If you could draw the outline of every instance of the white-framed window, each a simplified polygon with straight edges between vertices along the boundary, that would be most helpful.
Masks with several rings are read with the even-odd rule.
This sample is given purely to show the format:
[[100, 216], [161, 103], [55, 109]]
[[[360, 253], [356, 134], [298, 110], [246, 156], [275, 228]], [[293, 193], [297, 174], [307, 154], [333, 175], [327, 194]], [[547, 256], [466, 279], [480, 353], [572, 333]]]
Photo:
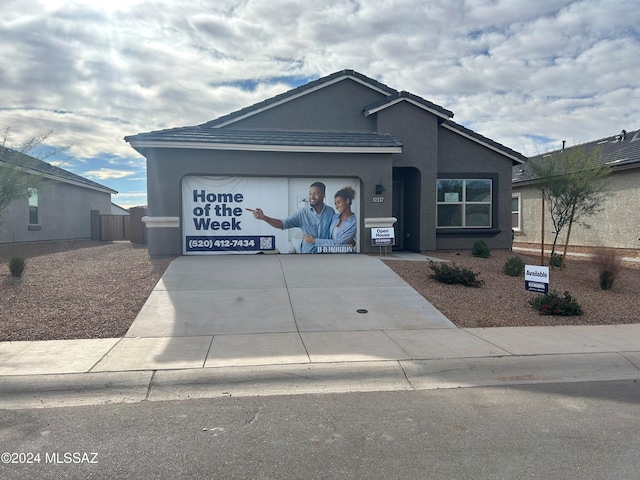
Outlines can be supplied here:
[[493, 184], [492, 179], [482, 178], [472, 179], [437, 179], [437, 228], [490, 228], [492, 224], [492, 190]]
[[512, 203], [511, 210], [512, 228], [516, 231], [520, 231], [522, 227], [521, 219], [522, 215], [522, 204], [521, 193], [517, 192], [512, 194]]
[[38, 200], [38, 193], [37, 189], [33, 188], [29, 188], [29, 196], [28, 200], [29, 208], [29, 225], [39, 225], [38, 207], [39, 209]]

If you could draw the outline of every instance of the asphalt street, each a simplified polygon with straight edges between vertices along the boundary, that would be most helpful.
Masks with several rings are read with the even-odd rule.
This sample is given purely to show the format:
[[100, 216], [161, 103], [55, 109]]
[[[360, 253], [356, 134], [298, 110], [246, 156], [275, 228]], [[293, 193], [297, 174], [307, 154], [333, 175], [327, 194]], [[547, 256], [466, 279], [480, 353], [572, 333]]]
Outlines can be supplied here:
[[633, 380], [541, 384], [412, 391], [241, 397], [105, 405], [0, 411], [0, 443], [3, 451], [0, 478], [126, 478], [303, 479], [539, 479], [631, 479], [640, 477], [640, 382]]

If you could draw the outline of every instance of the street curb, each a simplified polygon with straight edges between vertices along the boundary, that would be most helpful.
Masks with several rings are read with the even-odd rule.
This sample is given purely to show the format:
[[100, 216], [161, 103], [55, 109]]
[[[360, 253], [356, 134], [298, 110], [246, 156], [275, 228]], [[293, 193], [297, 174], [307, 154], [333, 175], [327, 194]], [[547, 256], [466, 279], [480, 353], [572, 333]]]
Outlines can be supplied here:
[[625, 380], [640, 381], [640, 352], [622, 353], [592, 353], [396, 361], [385, 361], [222, 367], [175, 370], [157, 370], [72, 374], [9, 376], [0, 377], [0, 409], [46, 408], [72, 406], [233, 397], [387, 391], [409, 391], [550, 383]]

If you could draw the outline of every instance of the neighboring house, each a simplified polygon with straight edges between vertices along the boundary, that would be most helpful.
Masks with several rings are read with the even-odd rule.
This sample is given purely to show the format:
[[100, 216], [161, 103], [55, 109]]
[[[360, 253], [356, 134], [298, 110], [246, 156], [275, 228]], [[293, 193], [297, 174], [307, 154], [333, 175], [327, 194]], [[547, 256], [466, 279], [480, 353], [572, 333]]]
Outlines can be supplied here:
[[13, 201], [0, 215], [0, 244], [23, 242], [79, 239], [91, 239], [91, 210], [105, 214], [111, 212], [111, 195], [118, 192], [107, 187], [35, 158], [13, 151], [0, 151], [0, 176], [6, 168], [19, 168], [34, 177], [34, 182], [38, 187], [22, 198]]
[[248, 107], [200, 125], [136, 134], [124, 139], [147, 159], [148, 241], [150, 255], [275, 252], [301, 252], [301, 233], [299, 229], [278, 230], [255, 218], [248, 209], [262, 208], [267, 216], [283, 219], [301, 209], [310, 209], [308, 194], [312, 182], [321, 181], [327, 185], [326, 204], [333, 207], [335, 193], [346, 185], [357, 193], [351, 207], [357, 218], [355, 244], [336, 244], [334, 237], [325, 239], [319, 252], [378, 252], [381, 244], [389, 243], [393, 233], [396, 247], [419, 252], [440, 249], [470, 249], [478, 239], [484, 239], [493, 248], [511, 247], [511, 168], [527, 160], [522, 155], [452, 121], [452, 112], [410, 93], [399, 91], [354, 71], [345, 69]]
[[[623, 130], [620, 134], [568, 148], [584, 148], [586, 154], [598, 150], [601, 154], [601, 161], [610, 167], [611, 171], [607, 182], [612, 195], [604, 201], [601, 211], [590, 217], [583, 219], [591, 228], [573, 224], [569, 245], [579, 246], [636, 249], [640, 248], [640, 217], [638, 210], [640, 203], [640, 130], [629, 132]], [[515, 242], [528, 243], [541, 243], [542, 202], [540, 189], [536, 185], [536, 179], [526, 179], [523, 167], [513, 167], [512, 222], [515, 233]], [[547, 208], [545, 214], [545, 243], [552, 243], [554, 232], [549, 213]], [[567, 231], [566, 227], [558, 239], [559, 245], [565, 242]], [[552, 155], [555, 151], [529, 159], [533, 161], [539, 158]]]
[[111, 203], [111, 209], [110, 213], [113, 215], [121, 215], [125, 216], [130, 215], [130, 212], [126, 209], [114, 203]]

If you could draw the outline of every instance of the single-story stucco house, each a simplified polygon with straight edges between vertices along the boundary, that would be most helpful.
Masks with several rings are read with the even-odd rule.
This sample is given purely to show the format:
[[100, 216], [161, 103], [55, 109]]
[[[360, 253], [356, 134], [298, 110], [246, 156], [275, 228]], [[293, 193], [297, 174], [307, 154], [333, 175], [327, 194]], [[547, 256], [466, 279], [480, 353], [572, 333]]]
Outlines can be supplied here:
[[18, 169], [28, 175], [33, 176], [35, 188], [28, 188], [23, 197], [13, 200], [0, 214], [0, 244], [28, 242], [90, 239], [92, 235], [92, 210], [104, 214], [111, 213], [111, 195], [117, 193], [115, 190], [38, 159], [4, 147], [0, 152], [0, 175], [8, 175], [9, 169]]
[[[618, 134], [579, 145], [568, 147], [564, 150], [582, 148], [586, 157], [593, 152], [599, 152], [601, 162], [610, 167], [610, 173], [607, 183], [610, 194], [601, 205], [602, 210], [590, 217], [583, 219], [590, 227], [574, 224], [571, 231], [570, 244], [574, 246], [619, 248], [624, 249], [640, 249], [640, 215], [638, 211], [640, 204], [640, 130], [624, 131]], [[529, 178], [522, 166], [515, 166], [513, 170], [512, 223], [515, 233], [515, 243], [541, 243], [542, 204], [542, 197], [535, 178]], [[545, 211], [545, 244], [552, 243], [554, 232], [549, 213]], [[558, 244], [565, 244], [568, 230], [566, 229], [559, 235]], [[535, 161], [559, 152], [555, 151], [534, 157], [529, 160]]]
[[[381, 244], [418, 252], [445, 249], [470, 249], [478, 239], [484, 239], [491, 248], [511, 248], [511, 168], [527, 160], [521, 154], [452, 121], [453, 112], [409, 92], [399, 91], [357, 72], [346, 69], [318, 79], [261, 102], [199, 125], [147, 132], [125, 137], [126, 141], [147, 159], [148, 241], [150, 255], [181, 254], [296, 252], [305, 251], [305, 242], [311, 241], [315, 252], [378, 252]], [[345, 187], [356, 196], [348, 201], [351, 217], [349, 242], [340, 244], [340, 229], [346, 226], [335, 215], [335, 222], [314, 208], [316, 181], [325, 185], [325, 206], [335, 209], [333, 197]], [[268, 224], [257, 212], [283, 223]], [[304, 230], [305, 222], [314, 224], [312, 234]]]

